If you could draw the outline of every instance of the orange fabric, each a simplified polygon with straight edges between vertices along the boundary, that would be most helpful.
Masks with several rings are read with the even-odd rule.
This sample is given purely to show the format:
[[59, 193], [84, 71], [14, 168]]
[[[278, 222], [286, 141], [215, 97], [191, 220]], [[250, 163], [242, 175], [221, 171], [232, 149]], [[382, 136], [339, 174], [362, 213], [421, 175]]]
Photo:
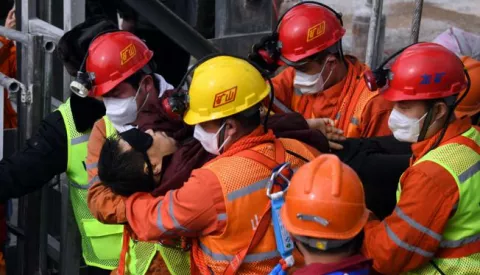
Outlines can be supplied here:
[[[377, 220], [369, 221], [365, 227], [364, 254], [374, 260], [374, 268], [381, 273], [388, 274], [396, 274], [418, 268], [427, 263], [430, 259], [416, 252], [410, 251], [398, 246], [389, 235], [388, 231], [396, 235], [398, 239], [407, 244], [416, 247], [430, 253], [439, 253], [439, 240], [409, 225], [402, 216], [407, 216], [419, 224], [441, 235], [454, 208], [459, 198], [459, 192], [456, 182], [449, 172], [439, 165], [430, 161], [426, 161], [407, 169], [400, 179], [402, 193], [394, 212], [382, 222]], [[451, 123], [440, 145], [444, 144], [468, 130], [472, 126], [468, 117]], [[412, 145], [413, 155], [412, 163], [426, 154], [440, 134], [440, 133], [424, 141]], [[471, 255], [471, 247], [455, 248], [455, 255]], [[478, 252], [478, 242], [475, 250]]]
[[[348, 69], [346, 77], [338, 83], [319, 93], [311, 95], [300, 95], [295, 91], [293, 83], [294, 83], [295, 71], [292, 67], [287, 68], [272, 80], [274, 86], [276, 98], [293, 111], [300, 113], [306, 118], [315, 118], [324, 117], [336, 120], [336, 127], [344, 130], [347, 137], [366, 137], [390, 135], [391, 131], [388, 127], [388, 119], [394, 104], [385, 100], [376, 92], [372, 92], [368, 90], [363, 79], [363, 72], [368, 68], [353, 57], [347, 57]], [[351, 124], [352, 118], [358, 121], [358, 125]], [[274, 107], [274, 112], [282, 112], [281, 109]], [[337, 119], [340, 112], [340, 119]]]
[[[17, 73], [16, 54], [16, 47], [12, 41], [4, 37], [0, 37], [0, 72], [4, 74], [9, 77], [15, 78]], [[18, 123], [17, 122], [17, 115], [11, 104], [10, 100], [8, 98], [8, 92], [5, 88], [4, 93], [4, 128], [16, 128]]]
[[[115, 194], [108, 188], [101, 184], [98, 178], [98, 168], [95, 167], [88, 170], [89, 183], [94, 184], [89, 188], [87, 202], [92, 215], [102, 223], [113, 224], [119, 224], [126, 223], [125, 203], [124, 202], [125, 198]], [[98, 163], [100, 151], [105, 141], [106, 133], [105, 121], [101, 119], [94, 124], [88, 144], [88, 151], [86, 163], [89, 167], [93, 164]], [[160, 254], [157, 253], [150, 266], [146, 274], [161, 274], [157, 272], [166, 266]], [[117, 274], [116, 272], [111, 274]]]
[[[234, 155], [248, 149], [252, 149], [272, 158], [274, 153], [272, 142], [275, 138], [272, 132], [263, 135], [263, 130], [260, 126], [255, 131], [226, 148], [226, 152], [206, 164], [203, 168], [194, 170], [189, 180], [180, 189], [167, 192], [164, 197], [154, 197], [146, 193], [138, 193], [128, 198], [127, 203], [127, 218], [130, 225], [140, 240], [155, 240], [176, 236], [197, 237], [200, 242], [213, 250], [230, 251], [226, 254], [233, 255], [245, 246], [252, 238], [252, 220], [255, 214], [262, 215], [255, 210], [261, 211], [268, 200], [264, 192], [255, 192], [245, 197], [245, 200], [238, 199], [230, 202], [226, 194], [268, 177], [271, 172], [267, 167], [252, 161], [245, 165], [249, 160]], [[291, 150], [311, 159], [319, 153], [297, 141], [281, 140], [286, 149]], [[195, 242], [192, 249], [193, 267], [200, 267], [200, 271], [206, 272], [205, 261], [206, 256]], [[274, 237], [270, 227], [268, 234], [252, 252], [269, 250], [274, 243]], [[279, 260], [275, 258], [265, 264], [272, 268]], [[211, 264], [215, 272], [223, 271], [220, 266]], [[288, 153], [287, 160], [294, 162], [298, 163]], [[239, 180], [241, 176], [247, 177], [252, 181]], [[222, 262], [224, 268], [227, 262]]]

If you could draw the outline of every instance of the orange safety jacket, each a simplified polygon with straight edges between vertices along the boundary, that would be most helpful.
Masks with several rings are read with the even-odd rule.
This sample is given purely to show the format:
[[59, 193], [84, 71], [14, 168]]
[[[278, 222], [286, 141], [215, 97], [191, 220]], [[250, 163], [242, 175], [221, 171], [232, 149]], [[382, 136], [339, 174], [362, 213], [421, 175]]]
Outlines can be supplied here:
[[290, 112], [292, 111], [300, 113], [307, 119], [312, 118], [332, 118], [335, 122], [335, 127], [343, 130], [346, 137], [354, 138], [390, 135], [391, 131], [388, 127], [388, 120], [393, 104], [387, 101], [380, 96], [378, 92], [371, 92], [366, 86], [363, 76], [364, 71], [369, 68], [352, 57], [346, 56], [346, 61], [348, 65], [348, 71], [346, 76], [343, 80], [329, 88], [316, 94], [306, 95], [300, 93], [294, 87], [295, 69], [291, 67], [287, 68], [272, 80], [274, 85], [275, 98], [273, 109], [276, 112]]
[[[0, 72], [7, 76], [12, 78], [16, 77], [17, 66], [16, 65], [16, 47], [12, 41], [4, 37], [0, 37]], [[8, 92], [5, 88], [4, 93], [4, 128], [17, 128], [17, 115], [11, 104], [10, 100], [8, 98]]]
[[[226, 216], [228, 220], [226, 227], [222, 234], [218, 236], [205, 236], [198, 238], [193, 250], [195, 262], [203, 274], [219, 274], [223, 273], [240, 250], [251, 247], [237, 271], [242, 274], [268, 274], [280, 260], [280, 256], [277, 251], [273, 227], [269, 225], [261, 239], [256, 245], [252, 245], [252, 232], [258, 229], [262, 220], [268, 218], [263, 215], [270, 215], [269, 211], [265, 214], [260, 212], [271, 203], [265, 192], [265, 185], [269, 178], [273, 168], [278, 165], [287, 161], [291, 163], [294, 170], [306, 162], [286, 152], [286, 150], [292, 151], [310, 160], [315, 157], [308, 148], [299, 141], [286, 139], [275, 140], [275, 147], [271, 144], [263, 144], [253, 148], [251, 150], [270, 159], [271, 164], [259, 157], [252, 156], [249, 149], [230, 157], [220, 157], [204, 166], [215, 174], [220, 181], [226, 206]], [[224, 169], [230, 165], [240, 167], [248, 167], [248, 172], [240, 169], [235, 171]], [[297, 254], [296, 261], [300, 259]]]
[[[295, 169], [317, 156], [318, 151], [298, 141], [289, 139], [275, 139], [271, 131], [262, 137], [257, 135], [263, 129], [256, 129], [255, 133], [236, 142], [222, 154], [191, 174], [196, 178], [190, 178], [181, 189], [169, 191], [164, 197], [155, 198], [148, 194], [136, 194], [127, 199], [126, 206], [128, 223], [141, 240], [155, 240], [180, 236], [195, 237], [192, 246], [192, 273], [211, 274], [268, 274], [281, 259], [277, 251], [273, 229], [269, 219], [271, 215], [268, 208], [270, 202], [266, 194], [266, 184], [275, 166], [286, 161], [290, 162]], [[200, 172], [209, 177], [204, 177], [198, 182]], [[304, 260], [297, 254], [298, 264]], [[216, 196], [217, 189], [221, 196]], [[303, 159], [294, 155], [301, 155]]]

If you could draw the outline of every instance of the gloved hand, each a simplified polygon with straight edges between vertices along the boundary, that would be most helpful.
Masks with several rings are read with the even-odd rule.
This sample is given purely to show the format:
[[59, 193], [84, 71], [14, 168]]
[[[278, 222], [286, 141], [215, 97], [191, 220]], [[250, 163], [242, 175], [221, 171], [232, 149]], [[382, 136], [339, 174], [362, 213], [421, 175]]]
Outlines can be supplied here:
[[278, 48], [278, 34], [274, 34], [263, 37], [260, 42], [253, 45], [250, 52], [249, 51], [248, 59], [259, 66], [265, 70], [270, 74], [272, 74], [277, 70], [280, 65], [278, 63], [280, 55], [280, 52]]

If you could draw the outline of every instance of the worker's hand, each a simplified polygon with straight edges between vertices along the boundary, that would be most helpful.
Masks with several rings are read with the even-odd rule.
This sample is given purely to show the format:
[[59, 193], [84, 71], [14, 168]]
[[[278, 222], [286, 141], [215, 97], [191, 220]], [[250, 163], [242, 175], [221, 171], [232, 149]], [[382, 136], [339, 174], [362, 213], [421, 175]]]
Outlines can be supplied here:
[[13, 7], [8, 13], [7, 17], [5, 21], [5, 27], [11, 29], [15, 29], [16, 27], [16, 23], [15, 10]]
[[163, 132], [155, 132], [152, 130], [147, 130], [146, 133], [153, 137], [153, 141], [152, 146], [147, 150], [147, 154], [154, 169], [154, 173], [156, 174], [160, 173], [162, 161], [164, 156], [172, 155], [177, 149], [176, 145], [176, 141], [172, 138], [168, 136]]
[[329, 141], [330, 148], [332, 149], [339, 150], [343, 149], [343, 146], [335, 141], [342, 141], [346, 139], [343, 134], [343, 130], [334, 127], [334, 120], [327, 118], [316, 118], [312, 119], [308, 119], [306, 120], [308, 124], [310, 129], [315, 129], [320, 131], [326, 136]]

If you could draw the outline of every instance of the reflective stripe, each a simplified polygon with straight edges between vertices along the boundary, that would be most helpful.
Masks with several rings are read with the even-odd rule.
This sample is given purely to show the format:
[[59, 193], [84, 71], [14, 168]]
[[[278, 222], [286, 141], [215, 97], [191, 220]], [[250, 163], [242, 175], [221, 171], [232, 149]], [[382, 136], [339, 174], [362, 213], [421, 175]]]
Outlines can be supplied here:
[[359, 126], [360, 122], [359, 124], [359, 119], [355, 118], [356, 117], [352, 117], [350, 121], [351, 123], [357, 126]]
[[94, 183], [99, 182], [100, 182], [100, 180], [97, 174], [96, 176], [95, 176], [89, 181], [88, 185], [89, 187], [93, 185]]
[[157, 226], [162, 232], [166, 232], [166, 228], [165, 230], [162, 219], [161, 211], [161, 207], [163, 204], [163, 200], [158, 204], [157, 211]]
[[434, 256], [434, 253], [426, 251], [418, 247], [410, 245], [411, 244], [406, 243], [399, 239], [397, 235], [392, 231], [388, 225], [384, 222], [385, 228], [387, 232], [389, 238], [397, 245], [409, 251], [414, 252], [421, 255], [421, 256], [429, 258]]
[[174, 224], [174, 228], [177, 229], [182, 230], [187, 232], [191, 231], [186, 228], [180, 225], [176, 219], [173, 213], [173, 192], [175, 191], [171, 191], [169, 197], [169, 204], [168, 213], [170, 217]]
[[79, 189], [88, 190], [91, 185], [90, 184], [84, 185], [79, 184], [71, 180], [69, 180], [70, 185], [75, 188]]
[[480, 234], [478, 234], [464, 238], [460, 240], [444, 240], [441, 242], [440, 243], [440, 247], [445, 248], [456, 248], [461, 247], [468, 244], [478, 241], [480, 241]]
[[88, 142], [90, 135], [91, 134], [86, 134], [88, 135], [83, 135], [79, 137], [73, 138], [71, 141], [71, 145], [76, 145], [81, 143]]
[[407, 215], [397, 206], [395, 209], [396, 214], [403, 220], [409, 224], [412, 227], [420, 231], [421, 232], [426, 234], [439, 241], [443, 240], [441, 235], [422, 225], [417, 222]]
[[250, 194], [257, 191], [261, 190], [265, 188], [268, 181], [268, 179], [264, 179], [262, 180], [250, 185], [238, 190], [232, 192], [228, 194], [227, 193], [227, 197], [228, 201], [232, 201], [239, 198]]
[[[249, 263], [263, 261], [271, 259], [276, 257], [280, 257], [280, 256], [279, 252], [275, 250], [276, 251], [265, 252], [261, 253], [249, 254], [244, 259], [243, 263]], [[234, 257], [233, 255], [227, 255], [213, 252], [203, 244], [199, 242], [200, 247], [205, 254], [209, 256], [213, 259], [217, 261], [232, 261]]]
[[460, 183], [462, 183], [466, 181], [480, 171], [480, 161], [476, 161], [478, 162], [476, 163], [458, 176]]
[[227, 214], [225, 213], [221, 214], [218, 214], [217, 216], [217, 220], [220, 221], [225, 221], [227, 218]]
[[86, 164], [86, 166], [87, 170], [90, 170], [98, 167], [98, 162], [94, 163]]
[[[274, 106], [275, 106], [285, 113], [292, 113], [292, 110], [289, 108], [276, 98], [274, 96], [273, 101]], [[272, 98], [271, 93], [270, 95], [270, 101]]]

